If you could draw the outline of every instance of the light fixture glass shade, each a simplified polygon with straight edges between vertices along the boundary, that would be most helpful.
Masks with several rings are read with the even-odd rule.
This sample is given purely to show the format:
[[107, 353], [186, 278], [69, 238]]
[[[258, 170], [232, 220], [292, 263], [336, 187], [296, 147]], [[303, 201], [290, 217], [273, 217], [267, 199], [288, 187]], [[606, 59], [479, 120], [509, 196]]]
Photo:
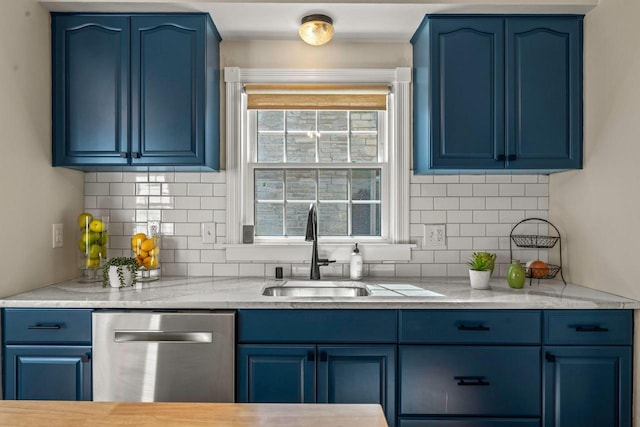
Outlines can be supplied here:
[[333, 21], [329, 16], [318, 14], [306, 16], [302, 19], [299, 29], [299, 34], [303, 41], [311, 45], [317, 46], [325, 44], [330, 41], [334, 33]]

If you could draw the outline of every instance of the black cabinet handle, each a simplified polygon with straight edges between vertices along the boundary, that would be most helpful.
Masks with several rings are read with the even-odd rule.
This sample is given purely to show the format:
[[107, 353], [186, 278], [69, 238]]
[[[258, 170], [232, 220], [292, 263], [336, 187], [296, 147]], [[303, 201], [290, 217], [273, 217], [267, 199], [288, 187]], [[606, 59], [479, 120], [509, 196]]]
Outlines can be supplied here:
[[490, 381], [485, 381], [485, 377], [481, 376], [457, 376], [453, 379], [458, 381], [458, 386], [490, 386]]
[[490, 331], [490, 328], [486, 326], [479, 324], [481, 325], [470, 325], [460, 324], [462, 325], [458, 325], [458, 330], [463, 331]]
[[504, 154], [500, 154], [495, 157], [496, 162], [497, 161], [505, 161], [506, 159], [506, 158]]
[[547, 362], [554, 363], [556, 361], [556, 357], [552, 354], [547, 352], [546, 354], [545, 352], [545, 358]]
[[508, 154], [507, 160], [510, 161], [515, 161], [517, 158], [518, 157], [514, 154], [510, 154], [509, 156]]
[[312, 362], [316, 361], [315, 360], [315, 352], [311, 351], [310, 350], [307, 354], [307, 361]]
[[132, 158], [139, 158], [141, 157], [141, 153], [137, 152], [132, 152], [131, 155]]
[[326, 352], [324, 351], [323, 350], [320, 354], [320, 362], [327, 362], [328, 360], [328, 356]]
[[28, 329], [37, 330], [57, 330], [61, 329], [62, 326], [59, 324], [44, 325], [40, 324], [35, 324], [37, 325], [32, 325], [28, 326]]
[[91, 359], [91, 353], [88, 352], [81, 356], [81, 361], [84, 363], [86, 363], [90, 361]]
[[127, 152], [121, 152], [120, 155], [120, 157], [127, 158], [129, 157], [129, 153]]
[[599, 326], [600, 325], [577, 325], [579, 326], [575, 326], [576, 333], [577, 332], [608, 332], [608, 328], [604, 328]]

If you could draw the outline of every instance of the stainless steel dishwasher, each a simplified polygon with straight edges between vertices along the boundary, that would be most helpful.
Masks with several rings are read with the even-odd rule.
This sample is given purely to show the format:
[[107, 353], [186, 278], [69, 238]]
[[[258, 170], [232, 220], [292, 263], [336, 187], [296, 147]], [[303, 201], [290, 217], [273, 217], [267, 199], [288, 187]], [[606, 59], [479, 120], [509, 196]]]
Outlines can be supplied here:
[[142, 402], [165, 401], [188, 402], [234, 402], [235, 342], [235, 313], [231, 311], [123, 311], [105, 310], [93, 312], [93, 401], [127, 401]]

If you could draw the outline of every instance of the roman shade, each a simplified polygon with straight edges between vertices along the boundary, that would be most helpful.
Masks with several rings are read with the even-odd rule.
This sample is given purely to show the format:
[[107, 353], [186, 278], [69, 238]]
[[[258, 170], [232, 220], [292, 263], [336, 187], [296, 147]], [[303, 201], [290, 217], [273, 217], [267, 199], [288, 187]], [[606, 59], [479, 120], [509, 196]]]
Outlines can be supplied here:
[[359, 85], [321, 84], [247, 84], [244, 88], [247, 98], [247, 108], [265, 110], [386, 110], [389, 86], [380, 84]]

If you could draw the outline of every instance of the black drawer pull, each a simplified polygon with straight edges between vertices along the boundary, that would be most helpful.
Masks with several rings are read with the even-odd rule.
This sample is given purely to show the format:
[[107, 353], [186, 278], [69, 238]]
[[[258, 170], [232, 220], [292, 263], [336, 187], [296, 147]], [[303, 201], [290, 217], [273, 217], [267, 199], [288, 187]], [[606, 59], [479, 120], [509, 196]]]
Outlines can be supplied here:
[[579, 326], [575, 326], [576, 333], [577, 332], [608, 332], [608, 328], [604, 328], [599, 326], [600, 325], [577, 325]]
[[37, 325], [32, 325], [28, 326], [28, 329], [33, 330], [58, 330], [62, 328], [63, 327], [59, 324], [44, 325], [42, 324], [35, 324]]
[[307, 361], [312, 362], [316, 361], [315, 360], [315, 352], [311, 351], [310, 350], [307, 354]]
[[320, 362], [326, 362], [328, 361], [328, 357], [327, 352], [323, 351], [320, 354]]
[[487, 386], [491, 385], [489, 381], [485, 381], [483, 376], [457, 376], [453, 379], [458, 381], [458, 386]]
[[510, 154], [509, 156], [508, 154], [507, 160], [510, 161], [515, 161], [517, 158], [518, 157], [514, 154]]
[[467, 325], [463, 324], [458, 326], [458, 330], [463, 331], [490, 331], [490, 328], [486, 326], [482, 325]]
[[555, 355], [552, 354], [547, 352], [546, 354], [545, 352], [545, 357], [546, 361], [552, 363], [556, 362], [556, 358]]
[[506, 160], [506, 156], [504, 154], [500, 154], [495, 157], [496, 162], [497, 161], [504, 161]]

